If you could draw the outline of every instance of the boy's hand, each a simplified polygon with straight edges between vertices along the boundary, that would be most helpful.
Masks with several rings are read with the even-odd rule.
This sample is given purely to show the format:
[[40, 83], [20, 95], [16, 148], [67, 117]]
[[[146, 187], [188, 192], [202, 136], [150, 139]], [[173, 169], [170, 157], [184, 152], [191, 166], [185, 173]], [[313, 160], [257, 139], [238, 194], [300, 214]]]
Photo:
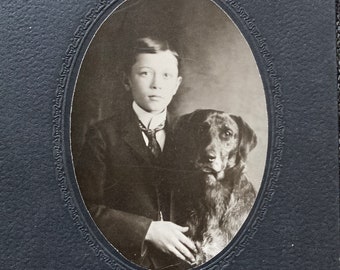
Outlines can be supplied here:
[[195, 263], [195, 258], [192, 252], [197, 253], [197, 250], [194, 243], [190, 239], [183, 234], [190, 229], [187, 227], [182, 227], [171, 222], [161, 221], [153, 221], [150, 226], [145, 238], [145, 240], [151, 243], [163, 252], [168, 254], [172, 254], [181, 259], [190, 263]]

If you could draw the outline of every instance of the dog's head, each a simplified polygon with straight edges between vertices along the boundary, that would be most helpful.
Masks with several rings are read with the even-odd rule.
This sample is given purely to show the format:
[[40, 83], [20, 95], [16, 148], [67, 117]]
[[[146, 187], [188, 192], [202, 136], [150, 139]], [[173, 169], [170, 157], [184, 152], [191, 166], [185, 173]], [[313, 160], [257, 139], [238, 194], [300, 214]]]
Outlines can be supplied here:
[[179, 118], [174, 130], [176, 149], [180, 162], [186, 169], [191, 167], [197, 169], [206, 174], [212, 175], [216, 180], [223, 179], [225, 171], [242, 162], [246, 161], [248, 153], [256, 146], [257, 140], [255, 133], [239, 116], [230, 115], [222, 111], [210, 110], [198, 110], [188, 114], [184, 115]]

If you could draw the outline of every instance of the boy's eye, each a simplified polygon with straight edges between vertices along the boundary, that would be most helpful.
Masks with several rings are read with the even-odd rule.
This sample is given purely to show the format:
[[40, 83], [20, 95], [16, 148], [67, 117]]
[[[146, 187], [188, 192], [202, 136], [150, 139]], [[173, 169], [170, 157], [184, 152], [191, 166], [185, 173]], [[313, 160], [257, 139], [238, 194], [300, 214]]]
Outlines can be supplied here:
[[150, 76], [151, 75], [151, 71], [141, 71], [140, 70], [139, 75], [143, 77]]
[[173, 75], [170, 73], [164, 73], [163, 76], [165, 79], [171, 78]]

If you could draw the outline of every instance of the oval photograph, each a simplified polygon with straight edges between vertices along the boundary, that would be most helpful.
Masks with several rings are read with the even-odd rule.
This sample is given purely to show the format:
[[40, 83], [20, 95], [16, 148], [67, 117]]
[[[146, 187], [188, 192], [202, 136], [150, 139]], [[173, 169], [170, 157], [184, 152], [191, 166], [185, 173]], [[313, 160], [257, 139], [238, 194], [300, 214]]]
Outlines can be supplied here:
[[97, 30], [84, 56], [77, 80], [72, 104], [71, 125], [72, 153], [78, 185], [86, 207], [93, 221], [106, 239], [124, 258], [137, 265], [149, 269], [187, 269], [204, 264], [222, 252], [227, 250], [228, 244], [242, 234], [241, 228], [246, 222], [260, 189], [265, 167], [268, 141], [268, 118], [265, 92], [259, 71], [251, 49], [241, 32], [225, 12], [211, 0], [127, 0], [111, 13]]

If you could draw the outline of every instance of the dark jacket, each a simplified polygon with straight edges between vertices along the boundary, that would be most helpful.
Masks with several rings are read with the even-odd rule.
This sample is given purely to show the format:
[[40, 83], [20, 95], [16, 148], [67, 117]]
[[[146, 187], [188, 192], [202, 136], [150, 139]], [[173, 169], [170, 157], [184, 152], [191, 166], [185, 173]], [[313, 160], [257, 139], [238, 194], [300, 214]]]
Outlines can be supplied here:
[[170, 197], [165, 179], [173, 161], [172, 152], [172, 137], [168, 119], [166, 126], [166, 140], [163, 152], [159, 160], [155, 161], [145, 144], [142, 134], [138, 126], [138, 120], [132, 109], [122, 113], [118, 114], [108, 119], [99, 122], [89, 129], [76, 170], [77, 178], [85, 203], [94, 221], [110, 243], [115, 247], [128, 259], [140, 265], [147, 267], [153, 267], [150, 258], [154, 256], [159, 257], [159, 254], [153, 255], [151, 247], [144, 257], [142, 251], [145, 236], [152, 220], [160, 220], [160, 210], [166, 218], [163, 219], [169, 219], [170, 205]]

